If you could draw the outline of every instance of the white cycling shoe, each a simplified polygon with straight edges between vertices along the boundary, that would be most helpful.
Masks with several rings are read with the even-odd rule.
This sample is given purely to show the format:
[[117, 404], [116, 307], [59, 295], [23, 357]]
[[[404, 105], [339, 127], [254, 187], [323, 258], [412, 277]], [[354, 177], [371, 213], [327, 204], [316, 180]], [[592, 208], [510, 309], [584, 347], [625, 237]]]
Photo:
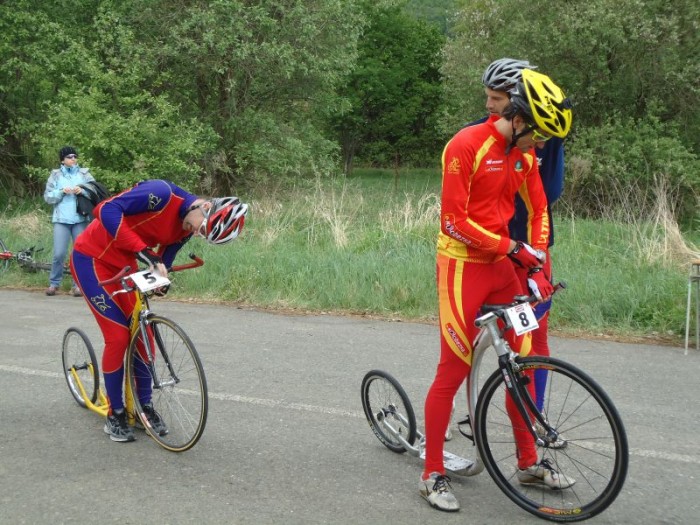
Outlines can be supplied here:
[[427, 500], [432, 507], [442, 511], [453, 512], [458, 511], [460, 507], [458, 501], [451, 490], [450, 482], [450, 478], [433, 471], [426, 480], [420, 479], [419, 490], [422, 497]]

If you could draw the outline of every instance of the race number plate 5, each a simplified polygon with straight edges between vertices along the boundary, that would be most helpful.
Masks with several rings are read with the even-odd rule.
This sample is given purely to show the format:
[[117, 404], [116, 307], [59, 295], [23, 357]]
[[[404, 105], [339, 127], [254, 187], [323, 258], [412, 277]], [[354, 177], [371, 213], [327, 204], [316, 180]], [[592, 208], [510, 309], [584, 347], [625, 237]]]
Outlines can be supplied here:
[[129, 276], [133, 281], [140, 291], [145, 292], [165, 286], [170, 285], [170, 280], [167, 278], [162, 276], [155, 271], [149, 270], [146, 270], [134, 273]]
[[521, 335], [530, 331], [535, 330], [539, 326], [533, 310], [529, 303], [523, 303], [504, 310], [517, 335]]

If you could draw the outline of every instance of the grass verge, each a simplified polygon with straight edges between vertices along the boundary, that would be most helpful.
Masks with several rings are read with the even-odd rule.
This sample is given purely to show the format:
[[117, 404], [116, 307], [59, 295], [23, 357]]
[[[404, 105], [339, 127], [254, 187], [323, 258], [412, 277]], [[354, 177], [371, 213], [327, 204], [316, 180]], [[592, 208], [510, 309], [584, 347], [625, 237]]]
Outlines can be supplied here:
[[[178, 262], [191, 250], [206, 259], [204, 268], [175, 275], [171, 296], [176, 299], [230, 303], [268, 309], [369, 315], [385, 318], [435, 322], [438, 314], [435, 286], [435, 240], [439, 216], [440, 174], [430, 170], [396, 174], [388, 170], [366, 170], [348, 178], [308, 182], [271, 193], [256, 191], [242, 197], [251, 203], [251, 212], [242, 237], [226, 247], [211, 247], [195, 238], [181, 253]], [[673, 222], [652, 214], [647, 217], [614, 217], [609, 220], [582, 220], [571, 217], [555, 217], [556, 244], [552, 251], [555, 279], [567, 281], [568, 289], [556, 297], [550, 324], [554, 333], [631, 340], [651, 340], [679, 344], [684, 330], [688, 262], [698, 254], [687, 244]], [[51, 231], [48, 210], [39, 204], [33, 208], [0, 216], [0, 236], [11, 250], [37, 245], [45, 246], [50, 253]], [[14, 266], [0, 275], [0, 287], [46, 287], [47, 274], [27, 274]]]

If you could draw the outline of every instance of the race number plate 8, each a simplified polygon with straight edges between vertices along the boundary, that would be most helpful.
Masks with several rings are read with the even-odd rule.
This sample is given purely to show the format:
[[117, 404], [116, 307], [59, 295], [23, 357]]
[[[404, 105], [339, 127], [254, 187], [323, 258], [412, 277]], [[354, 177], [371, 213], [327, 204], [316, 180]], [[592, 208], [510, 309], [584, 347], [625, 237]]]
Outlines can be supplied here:
[[129, 276], [133, 281], [140, 291], [145, 292], [165, 286], [170, 285], [170, 280], [167, 278], [162, 276], [155, 271], [149, 270], [144, 270], [139, 272], [134, 273]]
[[517, 335], [521, 335], [538, 328], [538, 323], [533, 310], [529, 303], [523, 303], [504, 310]]

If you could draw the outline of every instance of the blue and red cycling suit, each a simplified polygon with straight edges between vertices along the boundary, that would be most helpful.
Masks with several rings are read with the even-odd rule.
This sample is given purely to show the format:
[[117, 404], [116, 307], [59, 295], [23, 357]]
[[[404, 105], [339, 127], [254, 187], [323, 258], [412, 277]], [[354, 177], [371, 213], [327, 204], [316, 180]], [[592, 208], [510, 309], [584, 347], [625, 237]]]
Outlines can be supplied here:
[[[122, 397], [124, 372], [123, 363], [130, 336], [129, 326], [136, 299], [134, 294], [118, 294], [112, 298], [111, 294], [122, 287], [117, 283], [102, 287], [98, 283], [114, 276], [126, 266], [130, 266], [134, 272], [138, 269], [135, 253], [150, 248], [161, 256], [166, 267], [171, 266], [178, 251], [191, 238], [191, 233], [183, 229], [183, 221], [188, 209], [197, 198], [171, 182], [163, 180], [150, 180], [141, 183], [99, 204], [93, 211], [95, 218], [81, 235], [77, 238], [71, 258], [71, 271], [102, 331], [105, 346], [102, 361], [104, 379], [111, 410], [120, 410], [124, 406]], [[151, 384], [144, 382], [137, 385], [137, 393], [142, 404], [149, 403], [151, 394]]]

